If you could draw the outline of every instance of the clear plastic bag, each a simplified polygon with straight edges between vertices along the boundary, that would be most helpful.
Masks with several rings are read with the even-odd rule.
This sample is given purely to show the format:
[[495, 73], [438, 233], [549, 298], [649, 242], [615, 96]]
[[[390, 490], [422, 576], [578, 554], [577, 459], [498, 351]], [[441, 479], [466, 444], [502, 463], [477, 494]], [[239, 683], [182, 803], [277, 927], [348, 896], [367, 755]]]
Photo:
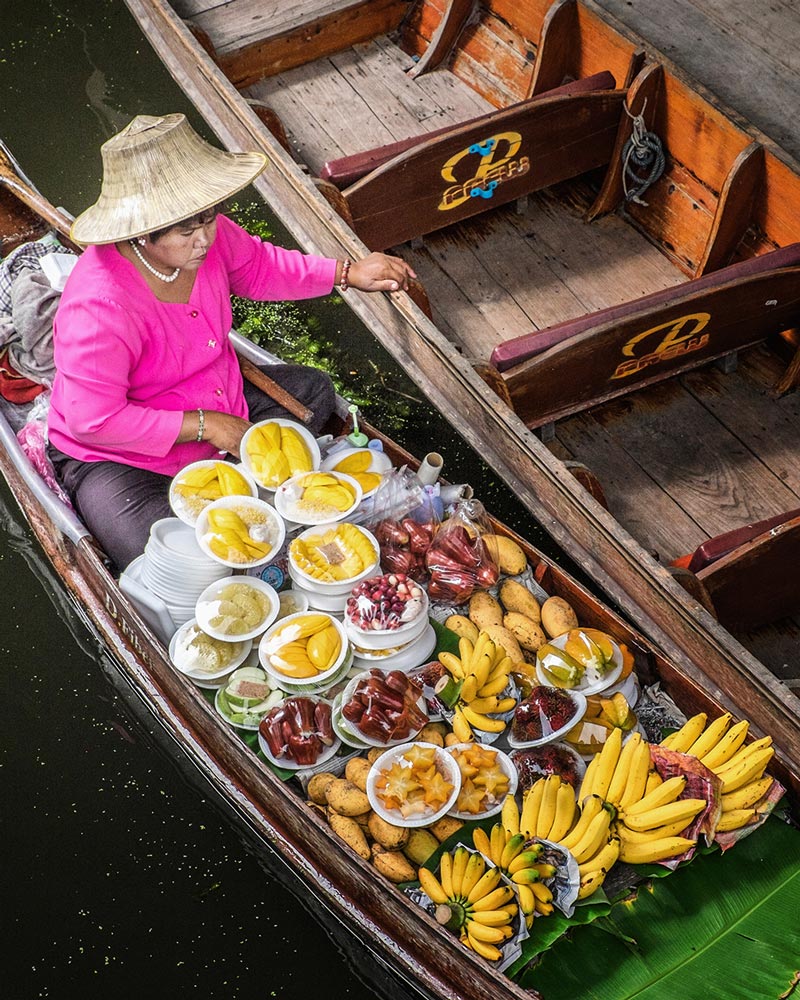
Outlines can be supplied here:
[[462, 501], [457, 504], [451, 517], [442, 523], [427, 552], [426, 563], [429, 574], [428, 591], [430, 600], [453, 605], [465, 604], [476, 590], [488, 590], [497, 583], [499, 576], [498, 567], [482, 537], [491, 531], [485, 510], [479, 501], [471, 499]]
[[[381, 566], [386, 573], [404, 573], [417, 582], [426, 582], [428, 575], [425, 558], [439, 526], [439, 519], [434, 505], [426, 502], [427, 498], [424, 489], [413, 472], [404, 466], [386, 474], [374, 497], [372, 522], [367, 526], [379, 543], [381, 551]], [[420, 519], [420, 511], [426, 511], [425, 519]]]

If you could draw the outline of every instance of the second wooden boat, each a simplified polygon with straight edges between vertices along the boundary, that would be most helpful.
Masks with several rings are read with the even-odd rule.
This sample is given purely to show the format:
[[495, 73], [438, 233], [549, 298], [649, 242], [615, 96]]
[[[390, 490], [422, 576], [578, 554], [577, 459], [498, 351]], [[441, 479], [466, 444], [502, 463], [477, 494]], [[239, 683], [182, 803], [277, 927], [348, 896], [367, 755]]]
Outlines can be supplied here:
[[[800, 183], [797, 165], [591, 2], [470, 3], [321, 1], [285, 8], [237, 0], [221, 5], [201, 0], [128, 0], [128, 5], [176, 80], [229, 149], [263, 148], [272, 164], [255, 186], [306, 249], [342, 256], [390, 246], [415, 265], [426, 292], [433, 323], [405, 296], [347, 300], [435, 404], [496, 470], [560, 544], [660, 646], [690, 670], [699, 665], [731, 694], [744, 675], [774, 702], [786, 743], [797, 754], [798, 701], [782, 681], [796, 679], [798, 590], [787, 572], [797, 543], [796, 397], [787, 394], [797, 366], [794, 340], [784, 333], [797, 306], [796, 222]], [[575, 460], [593, 470], [592, 495], [579, 487], [566, 464]], [[503, 409], [476, 369], [510, 405]], [[653, 154], [633, 167], [632, 152]]]

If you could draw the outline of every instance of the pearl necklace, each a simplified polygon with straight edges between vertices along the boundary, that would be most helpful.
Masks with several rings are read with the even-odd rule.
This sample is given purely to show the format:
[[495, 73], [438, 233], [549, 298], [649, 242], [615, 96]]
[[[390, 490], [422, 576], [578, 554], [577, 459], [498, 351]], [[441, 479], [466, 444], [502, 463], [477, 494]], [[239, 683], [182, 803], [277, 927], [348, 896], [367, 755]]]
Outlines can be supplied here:
[[180, 272], [181, 268], [175, 268], [172, 274], [167, 275], [159, 271], [148, 262], [140, 250], [135, 240], [129, 240], [130, 245], [138, 259], [145, 268], [158, 278], [166, 283], [170, 283], [176, 280]]

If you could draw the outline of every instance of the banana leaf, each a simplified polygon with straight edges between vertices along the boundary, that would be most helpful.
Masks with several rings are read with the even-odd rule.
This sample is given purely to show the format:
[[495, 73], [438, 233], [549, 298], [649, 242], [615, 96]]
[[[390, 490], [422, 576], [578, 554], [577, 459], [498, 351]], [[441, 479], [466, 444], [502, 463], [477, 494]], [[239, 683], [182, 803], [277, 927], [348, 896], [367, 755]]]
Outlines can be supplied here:
[[[718, 851], [698, 857], [669, 876], [645, 883], [632, 900], [613, 904], [609, 917], [588, 927], [577, 928], [551, 948], [536, 967], [522, 974], [521, 985], [537, 990], [547, 1000], [674, 1000], [678, 998], [719, 997], [728, 1000], [765, 1000], [791, 994], [800, 960], [800, 831], [774, 818], [724, 854]], [[613, 920], [613, 934], [601, 929], [606, 920]]]

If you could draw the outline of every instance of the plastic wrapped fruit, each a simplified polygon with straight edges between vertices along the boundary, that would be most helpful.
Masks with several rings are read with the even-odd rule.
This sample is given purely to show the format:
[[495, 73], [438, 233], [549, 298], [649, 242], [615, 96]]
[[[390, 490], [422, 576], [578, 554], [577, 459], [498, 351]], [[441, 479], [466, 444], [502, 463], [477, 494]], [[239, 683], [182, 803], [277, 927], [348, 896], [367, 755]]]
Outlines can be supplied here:
[[277, 760], [286, 759], [302, 766], [312, 766], [324, 751], [333, 745], [335, 739], [331, 719], [331, 707], [328, 702], [305, 697], [288, 699], [269, 711], [260, 723], [259, 732], [273, 758]]
[[418, 704], [422, 694], [422, 688], [405, 674], [397, 670], [386, 673], [374, 668], [357, 678], [351, 689], [346, 689], [347, 699], [342, 705], [342, 715], [355, 732], [378, 744], [387, 744], [405, 740], [418, 732], [428, 721], [428, 715]]
[[381, 576], [372, 577], [359, 583], [354, 587], [346, 605], [348, 620], [361, 630], [395, 630], [419, 617], [426, 605], [422, 589], [404, 573], [389, 573]]
[[574, 719], [580, 708], [575, 699], [566, 691], [544, 685], [534, 686], [529, 695], [517, 705], [511, 724], [511, 737], [518, 742], [530, 742], [545, 739], [566, 726]]
[[586, 767], [577, 753], [563, 743], [552, 743], [539, 747], [513, 750], [510, 755], [518, 774], [519, 780], [518, 788], [523, 794], [538, 780], [551, 774], [557, 774], [577, 789]]

